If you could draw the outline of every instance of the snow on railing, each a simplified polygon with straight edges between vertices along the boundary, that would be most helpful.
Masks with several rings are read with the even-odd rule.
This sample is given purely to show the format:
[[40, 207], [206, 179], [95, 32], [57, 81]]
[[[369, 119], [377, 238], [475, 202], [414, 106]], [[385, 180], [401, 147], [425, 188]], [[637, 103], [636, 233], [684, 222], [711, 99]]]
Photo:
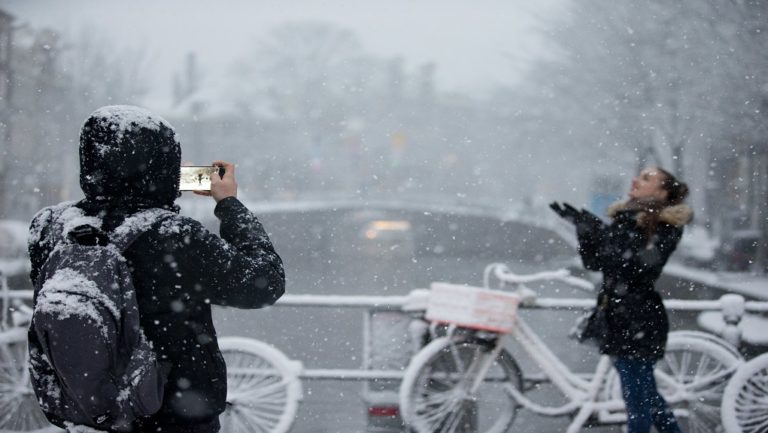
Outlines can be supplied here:
[[[428, 289], [415, 289], [407, 295], [395, 296], [335, 295], [319, 295], [287, 294], [280, 298], [274, 306], [279, 307], [338, 307], [388, 310], [418, 311], [426, 308], [429, 293]], [[768, 313], [768, 302], [756, 301], [746, 301], [743, 296], [735, 294], [727, 294], [715, 300], [691, 300], [671, 299], [663, 301], [667, 310], [692, 311], [720, 311], [726, 324], [722, 334], [723, 338], [735, 345], [740, 343], [740, 330], [738, 326], [746, 312], [757, 313]], [[535, 298], [528, 302], [521, 304], [520, 308], [532, 309], [585, 310], [592, 308], [595, 304], [595, 300], [586, 298]], [[4, 283], [2, 289], [2, 306], [9, 306], [14, 299], [25, 300], [32, 300], [32, 290], [8, 290]]]
[[[274, 306], [279, 307], [298, 307], [361, 308], [371, 310], [387, 310], [419, 313], [425, 310], [429, 296], [429, 289], [414, 289], [408, 295], [396, 296], [332, 295], [317, 295], [285, 294]], [[716, 300], [683, 300], [675, 299], [663, 301], [669, 310], [695, 311], [720, 311], [726, 324], [721, 333], [725, 339], [736, 346], [740, 344], [741, 331], [738, 326], [745, 312], [768, 313], [768, 302], [745, 301], [741, 295], [727, 294]], [[402, 370], [354, 369], [303, 368], [300, 377], [307, 379], [359, 380], [384, 379], [402, 379]], [[20, 302], [32, 300], [32, 290], [9, 290], [4, 278], [0, 273], [0, 298], [4, 307], [2, 312], [3, 326], [0, 330], [15, 326], [25, 321], [18, 321], [18, 316], [30, 316], [31, 310]], [[533, 298], [528, 302], [521, 304], [520, 308], [536, 309], [585, 310], [593, 307], [595, 303], [594, 299], [577, 298]], [[371, 344], [370, 324], [366, 322], [364, 326], [367, 330], [364, 334], [364, 358], [369, 360]], [[534, 382], [542, 378], [526, 377], [527, 381]]]
[[[426, 300], [421, 298], [428, 295], [428, 289], [417, 289], [406, 295], [375, 296], [355, 295], [322, 295], [288, 294], [282, 296], [274, 306], [281, 307], [341, 307], [358, 308], [401, 309], [413, 303], [419, 303]], [[745, 312], [762, 313], [768, 312], [768, 302], [760, 301], [746, 301], [741, 295], [727, 294], [718, 299], [712, 300], [688, 300], [674, 299], [664, 300], [665, 307], [670, 310], [693, 311], [710, 311], [723, 310], [728, 305], [736, 303], [735, 310], [730, 313], [739, 316]], [[562, 310], [577, 309], [589, 309], [595, 305], [595, 300], [587, 298], [538, 298], [529, 304], [521, 305], [521, 308], [540, 309], [558, 309]], [[9, 299], [32, 300], [32, 290], [9, 290], [4, 295]], [[743, 300], [743, 310], [738, 306]]]

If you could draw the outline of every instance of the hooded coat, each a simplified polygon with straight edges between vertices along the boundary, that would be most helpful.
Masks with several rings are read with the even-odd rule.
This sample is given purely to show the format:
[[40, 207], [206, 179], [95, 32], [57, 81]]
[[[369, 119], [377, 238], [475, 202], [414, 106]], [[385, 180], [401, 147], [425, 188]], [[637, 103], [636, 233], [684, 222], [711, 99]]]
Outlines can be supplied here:
[[611, 225], [584, 227], [577, 231], [580, 255], [585, 268], [603, 273], [603, 284], [597, 300], [598, 307], [605, 309], [608, 328], [601, 346], [601, 353], [617, 356], [655, 360], [663, 357], [669, 328], [668, 317], [660, 295], [655, 289], [655, 283], [660, 276], [663, 268], [682, 236], [684, 226], [692, 217], [692, 210], [685, 203], [660, 209], [656, 229], [649, 239], [646, 233], [646, 211], [631, 208], [626, 202], [619, 202], [611, 206], [608, 213], [612, 220]]
[[[154, 415], [136, 422], [134, 431], [191, 432], [207, 433], [219, 431], [218, 415], [225, 409], [226, 387], [226, 367], [218, 345], [211, 312], [212, 304], [244, 308], [258, 308], [273, 304], [284, 292], [285, 279], [282, 263], [261, 223], [237, 198], [229, 197], [218, 202], [213, 213], [220, 221], [220, 236], [211, 233], [197, 221], [177, 214], [154, 225], [134, 242], [125, 252], [136, 290], [142, 328], [161, 361], [170, 367], [161, 409]], [[80, 208], [107, 232], [115, 229], [129, 216], [145, 209], [158, 208], [179, 212], [173, 201], [180, 195], [178, 190], [181, 158], [180, 145], [171, 126], [161, 118], [137, 107], [111, 106], [94, 111], [82, 127], [80, 144], [81, 186], [86, 198], [78, 202], [64, 203], [41, 210], [32, 221], [29, 242], [32, 282], [36, 283], [40, 269], [60, 238], [51, 222], [72, 206]], [[93, 362], [85, 353], [80, 362]], [[70, 344], [76, 344], [77, 335]]]

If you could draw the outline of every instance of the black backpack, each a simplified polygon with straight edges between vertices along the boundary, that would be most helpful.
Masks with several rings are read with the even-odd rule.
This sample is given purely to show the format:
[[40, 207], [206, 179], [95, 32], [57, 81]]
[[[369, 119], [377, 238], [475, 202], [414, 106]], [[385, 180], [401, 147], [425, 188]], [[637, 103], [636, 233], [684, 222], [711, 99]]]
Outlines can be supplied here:
[[167, 372], [166, 366], [161, 366], [154, 351], [140, 327], [138, 306], [130, 272], [122, 253], [142, 234], [164, 219], [172, 217], [173, 213], [159, 209], [149, 209], [130, 216], [109, 235], [99, 230], [100, 222], [83, 215], [82, 210], [73, 206], [64, 210], [53, 220], [54, 248], [41, 268], [35, 289], [34, 311], [29, 331], [29, 348], [31, 379], [39, 403], [50, 422], [63, 428], [83, 425], [102, 430], [128, 430], [135, 419], [156, 413], [161, 407]]

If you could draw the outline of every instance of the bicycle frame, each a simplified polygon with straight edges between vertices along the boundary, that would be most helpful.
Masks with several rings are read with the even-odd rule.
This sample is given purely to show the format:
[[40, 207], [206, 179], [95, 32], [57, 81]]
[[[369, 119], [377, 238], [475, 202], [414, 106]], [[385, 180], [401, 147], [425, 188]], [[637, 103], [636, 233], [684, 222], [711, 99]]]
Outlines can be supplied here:
[[532, 401], [516, 389], [510, 389], [510, 394], [524, 407], [539, 415], [555, 416], [566, 415], [578, 411], [572, 422], [567, 429], [567, 433], [574, 433], [580, 430], [586, 420], [593, 414], [604, 415], [597, 417], [599, 421], [608, 423], [620, 422], [626, 419], [626, 415], [622, 413], [605, 419], [609, 412], [624, 411], [624, 403], [622, 399], [615, 399], [603, 401], [598, 401], [599, 394], [603, 388], [611, 366], [610, 358], [606, 355], [601, 355], [591, 380], [586, 380], [572, 372], [549, 348], [525, 322], [522, 318], [518, 316], [516, 328], [509, 334], [538, 365], [544, 374], [561, 393], [568, 399], [568, 403], [559, 407], [553, 407], [541, 405]]
[[[538, 365], [546, 376], [568, 400], [566, 404], [559, 407], [543, 406], [531, 400], [515, 387], [509, 387], [508, 392], [521, 406], [537, 414], [547, 416], [561, 416], [577, 412], [566, 433], [577, 433], [592, 414], [597, 414], [600, 423], [618, 423], [626, 420], [626, 416], [623, 412], [624, 404], [622, 399], [599, 401], [599, 396], [611, 367], [610, 358], [606, 355], [601, 356], [591, 380], [586, 380], [576, 375], [560, 360], [525, 322], [522, 318], [518, 316], [516, 328], [509, 334], [497, 338], [494, 348], [488, 353], [478, 368], [471, 390], [474, 393], [481, 383], [493, 361], [501, 351], [507, 337], [515, 340]], [[453, 333], [455, 328], [451, 326], [448, 332], [449, 337]]]
[[[518, 316], [516, 326], [508, 336], [516, 341], [531, 359], [535, 361], [544, 374], [567, 399], [567, 403], [559, 407], [544, 406], [530, 400], [519, 390], [510, 388], [509, 392], [519, 404], [537, 414], [548, 416], [557, 416], [570, 414], [578, 411], [566, 432], [571, 433], [578, 432], [586, 421], [595, 413], [600, 423], [619, 423], [626, 420], [625, 408], [623, 399], [598, 400], [600, 393], [603, 389], [611, 367], [610, 357], [604, 354], [600, 357], [591, 380], [586, 380], [575, 374], [563, 363], [525, 322], [522, 317]], [[570, 275], [566, 270], [543, 272], [526, 276], [513, 275], [504, 264], [496, 263], [487, 266], [484, 272], [484, 286], [489, 288], [492, 274], [502, 283], [512, 283], [521, 297], [536, 297], [536, 293], [525, 287], [524, 283], [545, 280], [559, 280], [586, 290], [594, 290], [591, 283]], [[497, 344], [501, 345], [503, 338], [499, 338]]]

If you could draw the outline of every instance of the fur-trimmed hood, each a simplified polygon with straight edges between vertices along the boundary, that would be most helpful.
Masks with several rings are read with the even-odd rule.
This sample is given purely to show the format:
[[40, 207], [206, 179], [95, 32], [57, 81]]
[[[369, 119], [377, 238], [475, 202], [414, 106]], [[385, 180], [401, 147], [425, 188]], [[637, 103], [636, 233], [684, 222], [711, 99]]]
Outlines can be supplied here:
[[[693, 210], [686, 204], [682, 203], [680, 204], [666, 207], [661, 210], [659, 217], [659, 221], [672, 225], [679, 228], [691, 222], [693, 218]], [[612, 204], [608, 209], [607, 215], [613, 219], [621, 211], [630, 209], [627, 201], [620, 201]], [[639, 211], [637, 217], [638, 225], [643, 226], [645, 211]]]

